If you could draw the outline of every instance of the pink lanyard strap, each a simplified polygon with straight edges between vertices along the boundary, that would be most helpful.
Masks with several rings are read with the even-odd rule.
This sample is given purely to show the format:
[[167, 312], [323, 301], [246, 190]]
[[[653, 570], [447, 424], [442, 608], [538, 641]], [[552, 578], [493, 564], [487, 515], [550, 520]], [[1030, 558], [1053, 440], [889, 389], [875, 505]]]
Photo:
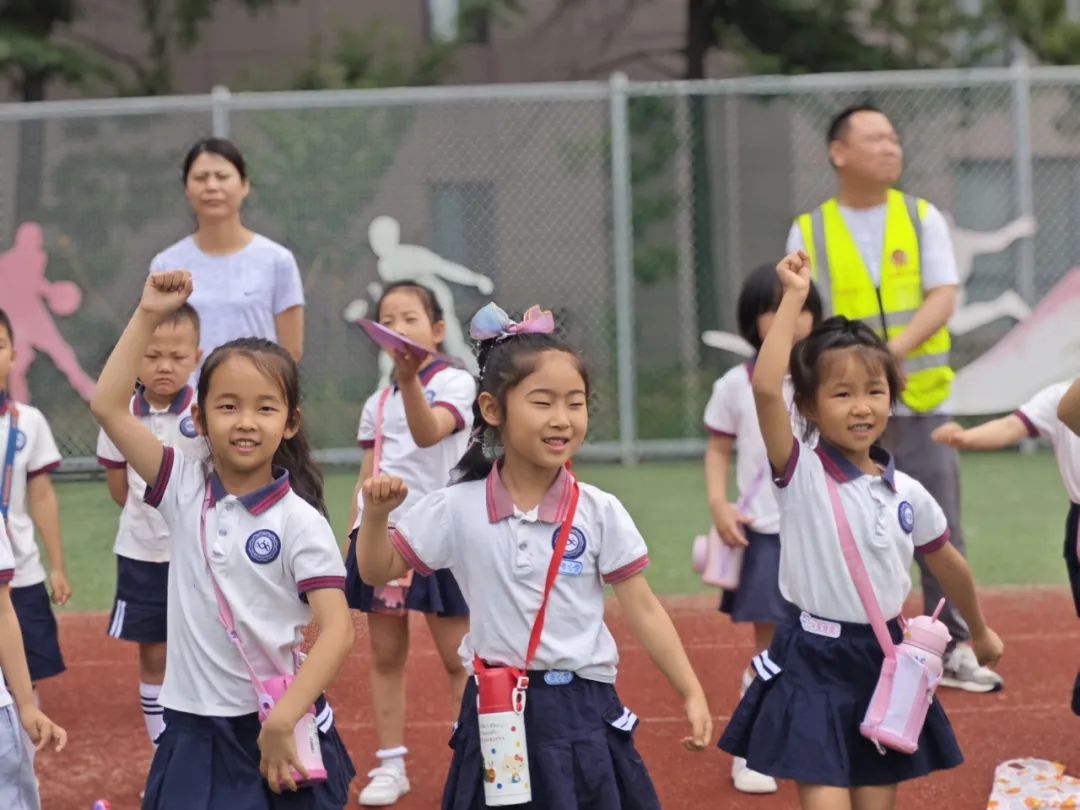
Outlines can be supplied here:
[[745, 491], [738, 500], [736, 504], [736, 509], [741, 513], [745, 515], [750, 504], [757, 495], [771, 470], [771, 466], [767, 460], [756, 472], [753, 478]]
[[377, 405], [373, 456], [373, 468], [372, 475], [375, 476], [379, 475], [382, 456], [383, 434], [383, 426], [385, 407], [388, 399], [392, 391], [392, 387], [387, 387], [381, 394]]
[[887, 660], [895, 662], [895, 646], [890, 635], [873, 588], [872, 582], [860, 554], [840, 497], [839, 486], [833, 477], [826, 472], [825, 476], [844, 559], [859, 596], [874, 632]]
[[8, 406], [10, 415], [3, 467], [0, 476], [0, 518], [6, 526], [10, 506], [14, 475], [14, 461], [17, 450], [18, 434], [18, 412], [13, 402], [9, 399]]
[[273, 701], [263, 690], [262, 682], [245, 653], [235, 625], [234, 618], [228, 603], [219, 586], [211, 566], [206, 533], [206, 521], [212, 498], [210, 479], [207, 479], [200, 520], [200, 542], [210, 580], [213, 586], [219, 612], [219, 619], [224, 627], [230, 640], [236, 648], [244, 664], [261, 707], [267, 710], [273, 706]]

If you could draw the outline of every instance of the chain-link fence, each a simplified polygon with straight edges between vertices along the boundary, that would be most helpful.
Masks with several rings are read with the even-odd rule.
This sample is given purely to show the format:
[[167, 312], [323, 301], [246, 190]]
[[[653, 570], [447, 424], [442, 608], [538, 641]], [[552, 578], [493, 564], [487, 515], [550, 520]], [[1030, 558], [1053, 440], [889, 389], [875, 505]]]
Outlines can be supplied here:
[[594, 389], [590, 453], [624, 460], [700, 450], [702, 409], [712, 380], [740, 357], [702, 345], [703, 329], [734, 330], [734, 300], [746, 272], [781, 255], [792, 218], [834, 193], [824, 144], [830, 116], [849, 103], [870, 102], [889, 113], [906, 146], [904, 188], [931, 200], [967, 231], [995, 231], [1021, 216], [1035, 216], [1039, 233], [975, 258], [958, 238], [967, 301], [988, 303], [986, 323], [965, 326], [953, 353], [958, 367], [983, 353], [1067, 272], [1080, 254], [1080, 155], [1079, 69], [1019, 69], [958, 72], [855, 74], [668, 84], [603, 83], [254, 94], [10, 105], [0, 111], [0, 230], [9, 240], [29, 209], [44, 228], [47, 282], [74, 281], [83, 291], [81, 306], [73, 314], [30, 269], [0, 258], [0, 306], [24, 320], [53, 321], [74, 357], [57, 356], [36, 326], [15, 337], [23, 361], [36, 354], [27, 376], [34, 402], [48, 414], [63, 451], [73, 460], [93, 456], [95, 426], [72, 381], [80, 368], [95, 377], [137, 297], [151, 256], [192, 229], [180, 182], [180, 164], [186, 145], [211, 132], [230, 136], [244, 149], [254, 185], [245, 216], [249, 225], [295, 251], [307, 293], [305, 399], [315, 441], [329, 460], [351, 461], [360, 405], [378, 379], [375, 351], [342, 313], [380, 280], [367, 232], [372, 219], [384, 214], [400, 221], [402, 242], [422, 246], [494, 283], [494, 294], [482, 295], [474, 279], [443, 279], [462, 323], [489, 297], [518, 312], [536, 302], [552, 308], [589, 363]]

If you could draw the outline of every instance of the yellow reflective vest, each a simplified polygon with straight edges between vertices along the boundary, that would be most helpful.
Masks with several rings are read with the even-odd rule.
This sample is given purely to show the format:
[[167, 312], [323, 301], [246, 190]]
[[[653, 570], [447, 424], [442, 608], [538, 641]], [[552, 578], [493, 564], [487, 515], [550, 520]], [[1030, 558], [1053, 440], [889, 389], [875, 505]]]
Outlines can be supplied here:
[[[887, 341], [908, 327], [923, 302], [920, 253], [922, 226], [928, 202], [892, 189], [887, 196], [885, 234], [879, 287], [875, 288], [860, 252], [843, 218], [836, 198], [830, 199], [813, 211], [799, 216], [797, 221], [827, 313], [865, 322]], [[951, 341], [947, 328], [943, 326], [909, 355], [902, 365], [908, 381], [900, 399], [914, 412], [931, 412], [948, 398], [955, 374], [949, 366]]]

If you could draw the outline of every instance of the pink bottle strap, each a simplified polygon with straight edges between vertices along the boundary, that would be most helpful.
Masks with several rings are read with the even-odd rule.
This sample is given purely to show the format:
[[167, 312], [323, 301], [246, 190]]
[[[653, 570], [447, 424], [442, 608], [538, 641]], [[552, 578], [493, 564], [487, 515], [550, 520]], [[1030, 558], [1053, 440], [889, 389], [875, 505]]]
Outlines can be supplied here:
[[825, 477], [843, 555], [846, 564], [876, 637], [888, 661], [895, 662], [895, 646], [890, 635], [870, 578], [860, 554], [840, 497], [839, 486], [833, 477], [826, 472]]
[[273, 701], [263, 688], [261, 680], [247, 657], [235, 626], [234, 618], [229, 605], [216, 579], [211, 566], [206, 533], [206, 520], [211, 501], [211, 483], [207, 479], [200, 520], [200, 542], [210, 580], [213, 586], [219, 612], [219, 619], [224, 627], [230, 640], [236, 648], [246, 668], [260, 706], [268, 711], [273, 705]]

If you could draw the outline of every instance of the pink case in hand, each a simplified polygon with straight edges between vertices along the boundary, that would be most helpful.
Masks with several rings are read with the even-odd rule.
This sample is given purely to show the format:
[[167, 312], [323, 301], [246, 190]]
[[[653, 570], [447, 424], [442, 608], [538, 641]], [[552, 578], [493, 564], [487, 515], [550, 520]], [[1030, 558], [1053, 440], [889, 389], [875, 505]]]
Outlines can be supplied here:
[[732, 591], [738, 587], [745, 547], [732, 547], [725, 544], [713, 526], [707, 536], [699, 536], [695, 538], [693, 549], [693, 566], [695, 571], [700, 574], [703, 582], [708, 585]]
[[453, 367], [460, 368], [465, 368], [464, 362], [457, 358], [440, 352], [432, 352], [426, 348], [382, 325], [369, 319], [361, 319], [354, 322], [362, 328], [369, 338], [382, 348], [391, 352], [406, 350], [411, 352], [418, 357], [429, 354]]
[[[295, 769], [291, 769], [291, 775], [298, 787], [309, 786], [327, 780], [327, 774], [322, 757], [314, 707], [309, 707], [294, 729], [294, 741], [298, 757], [308, 775], [306, 780]], [[276, 702], [282, 698], [293, 680], [293, 676], [279, 676], [261, 682], [263, 694], [260, 700], [259, 722], [265, 722]]]

